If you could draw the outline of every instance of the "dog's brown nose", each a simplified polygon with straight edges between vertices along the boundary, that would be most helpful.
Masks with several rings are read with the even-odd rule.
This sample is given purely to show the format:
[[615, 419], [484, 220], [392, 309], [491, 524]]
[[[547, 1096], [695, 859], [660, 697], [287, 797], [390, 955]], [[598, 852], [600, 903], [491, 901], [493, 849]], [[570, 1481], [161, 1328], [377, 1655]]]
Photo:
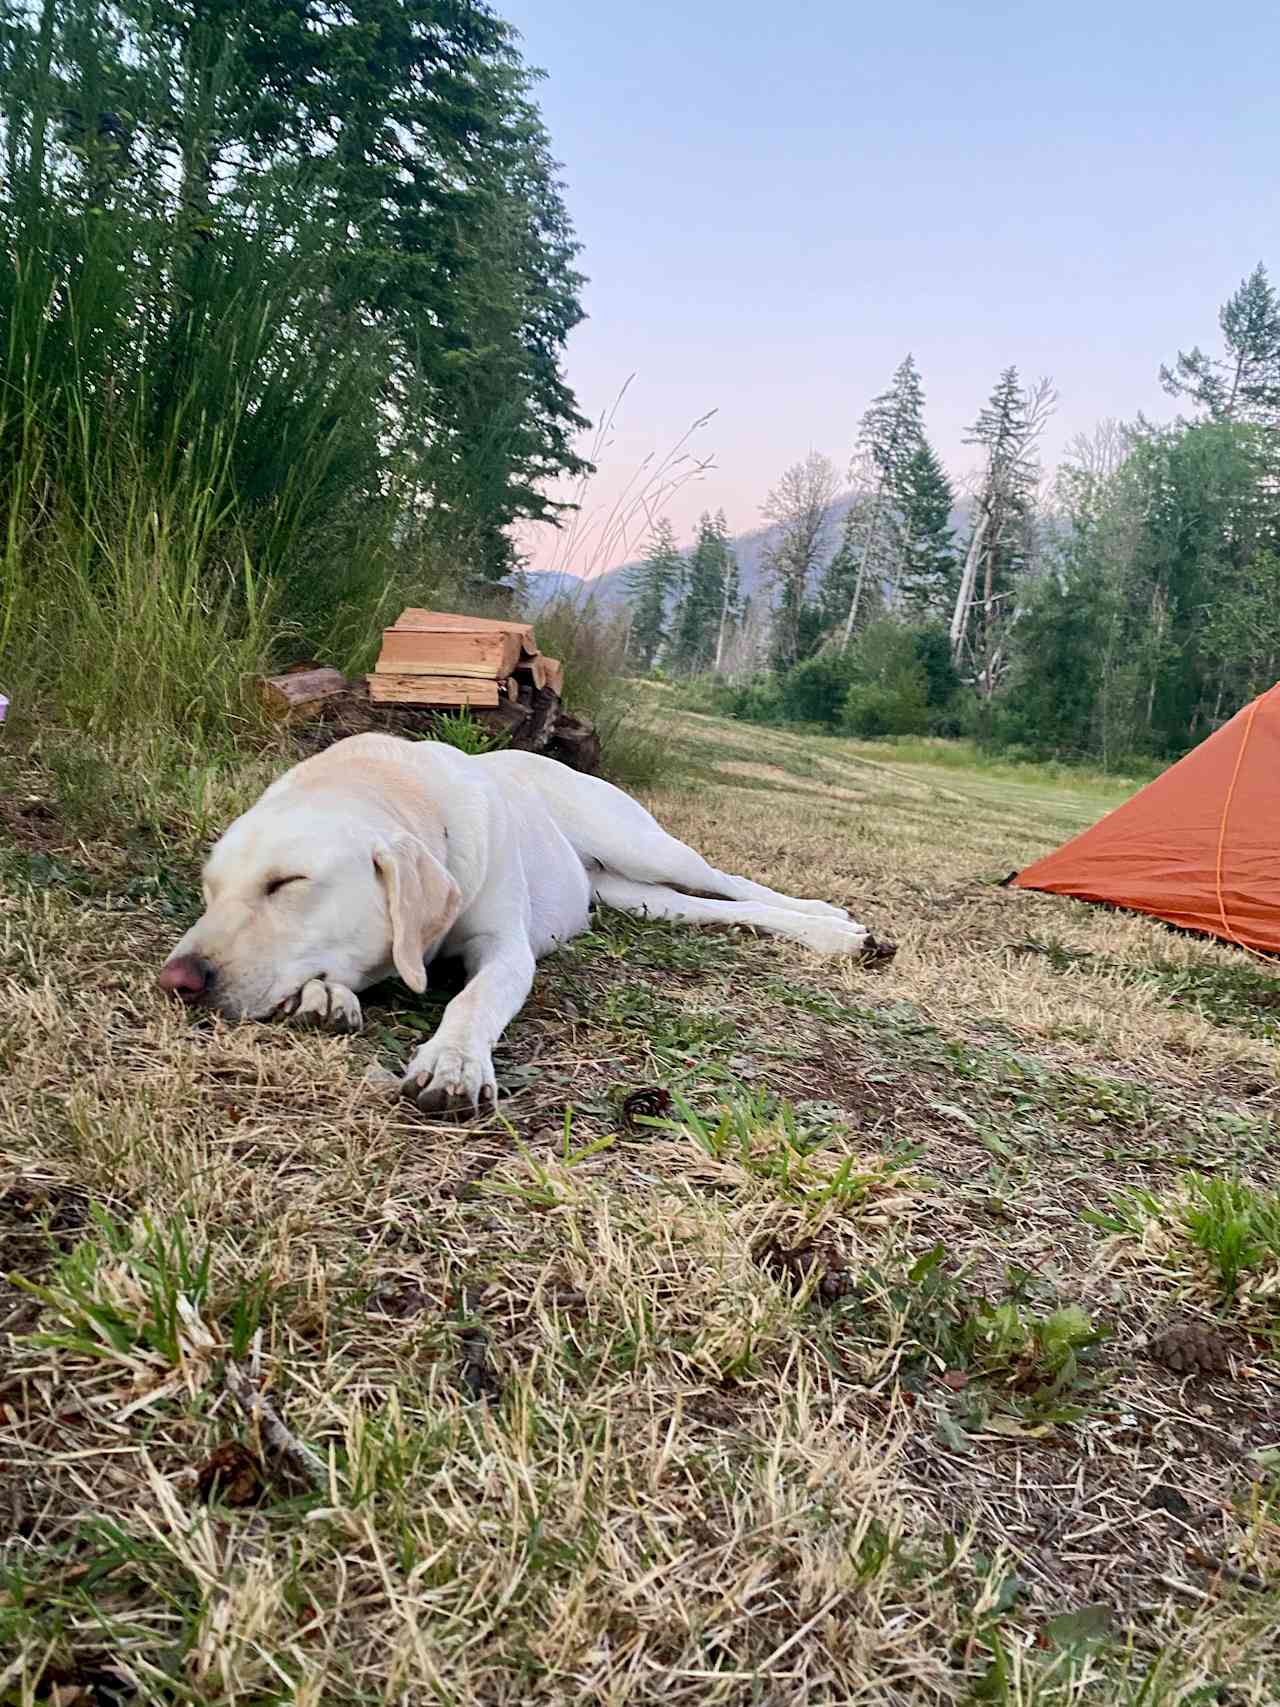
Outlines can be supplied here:
[[177, 997], [188, 1005], [193, 1005], [203, 998], [214, 982], [214, 969], [208, 961], [197, 955], [179, 955], [169, 960], [162, 968], [158, 976], [158, 984], [161, 989]]

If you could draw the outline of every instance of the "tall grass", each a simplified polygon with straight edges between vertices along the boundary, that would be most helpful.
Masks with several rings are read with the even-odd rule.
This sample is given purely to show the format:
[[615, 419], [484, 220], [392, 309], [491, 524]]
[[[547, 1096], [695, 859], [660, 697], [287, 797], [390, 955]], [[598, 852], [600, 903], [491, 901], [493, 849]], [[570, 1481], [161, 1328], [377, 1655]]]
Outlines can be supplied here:
[[55, 153], [54, 78], [28, 65], [28, 85], [7, 88], [3, 116], [10, 171], [0, 202], [0, 229], [13, 265], [0, 271], [0, 498], [6, 525], [0, 545], [0, 675], [19, 715], [38, 701], [43, 719], [62, 719], [97, 735], [171, 731], [183, 740], [219, 740], [235, 732], [247, 714], [240, 683], [268, 655], [272, 636], [286, 623], [303, 644], [340, 636], [349, 605], [369, 602], [369, 587], [351, 573], [351, 516], [377, 510], [375, 423], [362, 350], [325, 329], [304, 340], [296, 335], [307, 297], [308, 245], [286, 242], [269, 202], [254, 221], [226, 222], [213, 246], [158, 234], [157, 211], [137, 184], [109, 192], [88, 151], [77, 169]]
[[598, 601], [587, 595], [560, 595], [538, 611], [536, 618], [538, 645], [543, 652], [560, 660], [564, 667], [564, 699], [569, 710], [591, 720], [601, 741], [604, 774], [617, 785], [637, 789], [653, 785], [663, 769], [663, 746], [657, 725], [642, 700], [637, 684], [627, 679], [625, 655], [626, 629], [622, 613], [608, 613]]
[[[197, 14], [109, 14], [87, 0], [37, 0], [0, 30], [0, 236], [11, 265], [0, 269], [0, 684], [13, 700], [10, 730], [37, 732], [53, 753], [59, 728], [79, 730], [106, 775], [128, 770], [128, 752], [177, 755], [197, 773], [254, 727], [258, 714], [245, 680], [271, 662], [314, 656], [353, 672], [370, 665], [383, 627], [406, 602], [482, 610], [501, 595], [477, 591], [465, 552], [443, 560], [440, 494], [424, 480], [431, 415], [419, 369], [426, 355], [362, 296], [380, 265], [333, 213], [339, 151], [312, 155], [261, 141], [257, 90], [243, 88], [248, 36], [224, 41]], [[631, 709], [609, 686], [622, 672], [622, 634], [590, 599], [540, 613], [543, 644], [565, 660], [570, 704], [596, 719], [616, 773], [638, 781], [655, 768]], [[665, 457], [647, 458], [603, 517], [576, 510], [564, 545], [599, 569], [680, 483], [707, 467], [686, 449], [697, 422]], [[607, 444], [617, 408], [608, 412], [591, 450]]]
[[[104, 9], [90, 0], [29, 0], [0, 18], [0, 498], [0, 682], [23, 712], [111, 737], [216, 744], [233, 738], [252, 715], [241, 680], [270, 659], [314, 655], [350, 669], [367, 664], [387, 615], [404, 602], [450, 596], [474, 562], [444, 573], [441, 541], [506, 513], [512, 469], [460, 426], [461, 372], [477, 385], [538, 307], [501, 298], [540, 263], [563, 270], [571, 242], [537, 225], [538, 142], [519, 67], [496, 20], [454, 18], [430, 36], [418, 25], [375, 65], [345, 52], [366, 17], [328, 12], [308, 39], [309, 83], [288, 32], [251, 8]], [[444, 213], [423, 180], [391, 197], [360, 176], [358, 153], [386, 137], [390, 91], [413, 107], [418, 164], [429, 156], [457, 196]], [[447, 90], [495, 145], [489, 151], [454, 137], [455, 109], [408, 62], [444, 63], [460, 31], [472, 48]], [[512, 194], [503, 211], [529, 238], [518, 264], [473, 254], [503, 184]], [[471, 288], [482, 276], [511, 323], [503, 333], [471, 326]], [[492, 489], [442, 502], [437, 476], [490, 467]], [[519, 371], [508, 375], [506, 399], [526, 429], [533, 403]], [[567, 392], [539, 403], [542, 427], [578, 420]], [[352, 148], [333, 147], [324, 101], [339, 101]]]
[[624, 381], [582, 450], [589, 471], [578, 478], [569, 495], [569, 518], [555, 537], [546, 572], [559, 578], [549, 599], [532, 612], [541, 650], [562, 660], [565, 672], [565, 700], [570, 710], [592, 720], [600, 737], [606, 774], [615, 782], [634, 789], [650, 786], [663, 771], [668, 756], [651, 706], [630, 674], [627, 657], [628, 612], [622, 603], [611, 607], [593, 588], [593, 580], [632, 554], [652, 530], [668, 503], [686, 486], [701, 479], [714, 465], [714, 455], [695, 453], [691, 442], [714, 417], [714, 409], [695, 419], [666, 450], [647, 453], [615, 488], [613, 497], [597, 501], [593, 494], [608, 463], [621, 410], [635, 375]]

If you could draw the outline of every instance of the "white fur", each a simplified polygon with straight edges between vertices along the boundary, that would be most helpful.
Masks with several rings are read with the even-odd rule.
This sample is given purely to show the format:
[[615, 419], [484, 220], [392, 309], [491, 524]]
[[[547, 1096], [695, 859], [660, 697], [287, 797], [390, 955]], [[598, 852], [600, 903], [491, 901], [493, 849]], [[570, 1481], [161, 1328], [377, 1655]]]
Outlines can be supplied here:
[[504, 752], [470, 758], [445, 745], [370, 734], [344, 740], [285, 774], [219, 839], [204, 869], [206, 911], [173, 951], [203, 958], [214, 970], [209, 1004], [232, 1017], [284, 1016], [337, 1029], [358, 1029], [362, 1019], [356, 992], [397, 972], [416, 989], [425, 989], [425, 965], [441, 952], [462, 957], [468, 982], [446, 1009], [439, 1028], [410, 1061], [403, 1089], [426, 1109], [479, 1104], [496, 1096], [491, 1050], [528, 995], [537, 959], [587, 928], [593, 899], [644, 916], [746, 925], [800, 942], [821, 954], [857, 955], [873, 944], [868, 932], [836, 906], [787, 896], [717, 869], [664, 831], [643, 807], [613, 786], [537, 756]]

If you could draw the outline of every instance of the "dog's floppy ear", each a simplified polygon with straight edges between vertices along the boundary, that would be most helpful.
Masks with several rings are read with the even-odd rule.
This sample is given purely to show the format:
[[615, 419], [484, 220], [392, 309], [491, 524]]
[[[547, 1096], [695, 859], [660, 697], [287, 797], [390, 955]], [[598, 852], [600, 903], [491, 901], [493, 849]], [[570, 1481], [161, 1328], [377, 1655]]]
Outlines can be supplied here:
[[461, 909], [461, 892], [449, 873], [418, 838], [407, 832], [398, 832], [374, 848], [374, 864], [386, 888], [392, 935], [392, 957], [398, 975], [411, 990], [421, 994], [426, 988], [425, 957], [429, 949], [447, 934]]

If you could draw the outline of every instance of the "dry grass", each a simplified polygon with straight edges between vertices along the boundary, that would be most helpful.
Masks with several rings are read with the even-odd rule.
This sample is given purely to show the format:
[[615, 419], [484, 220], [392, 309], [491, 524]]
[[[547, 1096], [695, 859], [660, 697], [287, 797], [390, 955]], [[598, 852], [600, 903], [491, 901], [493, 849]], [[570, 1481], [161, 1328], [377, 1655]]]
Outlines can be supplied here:
[[[119, 824], [81, 842], [53, 807], [49, 772], [9, 767], [0, 859], [0, 1269], [0, 1532], [0, 1703], [754, 1703], [1267, 1704], [1278, 1699], [1280, 1375], [1273, 1355], [1280, 1265], [1261, 1188], [1244, 1279], [1224, 1285], [1219, 1233], [1191, 1230], [1192, 1174], [1270, 1185], [1277, 1142], [1273, 980], [1227, 951], [1126, 918], [999, 889], [991, 882], [1105, 808], [1120, 792], [883, 761], [873, 750], [681, 716], [670, 723], [683, 768], [653, 800], [668, 825], [724, 865], [846, 903], [903, 949], [887, 972], [836, 968], [776, 943], [606, 919], [544, 970], [499, 1059], [508, 1097], [488, 1127], [433, 1126], [364, 1079], [404, 1058], [440, 1008], [388, 987], [356, 1040], [187, 1021], [152, 994], [149, 976], [192, 902], [191, 811], [129, 838]], [[227, 1367], [262, 1385], [283, 1421], [324, 1463], [315, 1483], [266, 1452], [227, 1388]], [[1227, 1367], [1187, 1379], [1147, 1355], [1149, 1336], [1183, 1319], [1217, 1325]], [[619, 1102], [644, 1084], [676, 1096], [673, 1119], [627, 1129]], [[235, 1441], [242, 1475], [207, 1499], [209, 1455]]]

